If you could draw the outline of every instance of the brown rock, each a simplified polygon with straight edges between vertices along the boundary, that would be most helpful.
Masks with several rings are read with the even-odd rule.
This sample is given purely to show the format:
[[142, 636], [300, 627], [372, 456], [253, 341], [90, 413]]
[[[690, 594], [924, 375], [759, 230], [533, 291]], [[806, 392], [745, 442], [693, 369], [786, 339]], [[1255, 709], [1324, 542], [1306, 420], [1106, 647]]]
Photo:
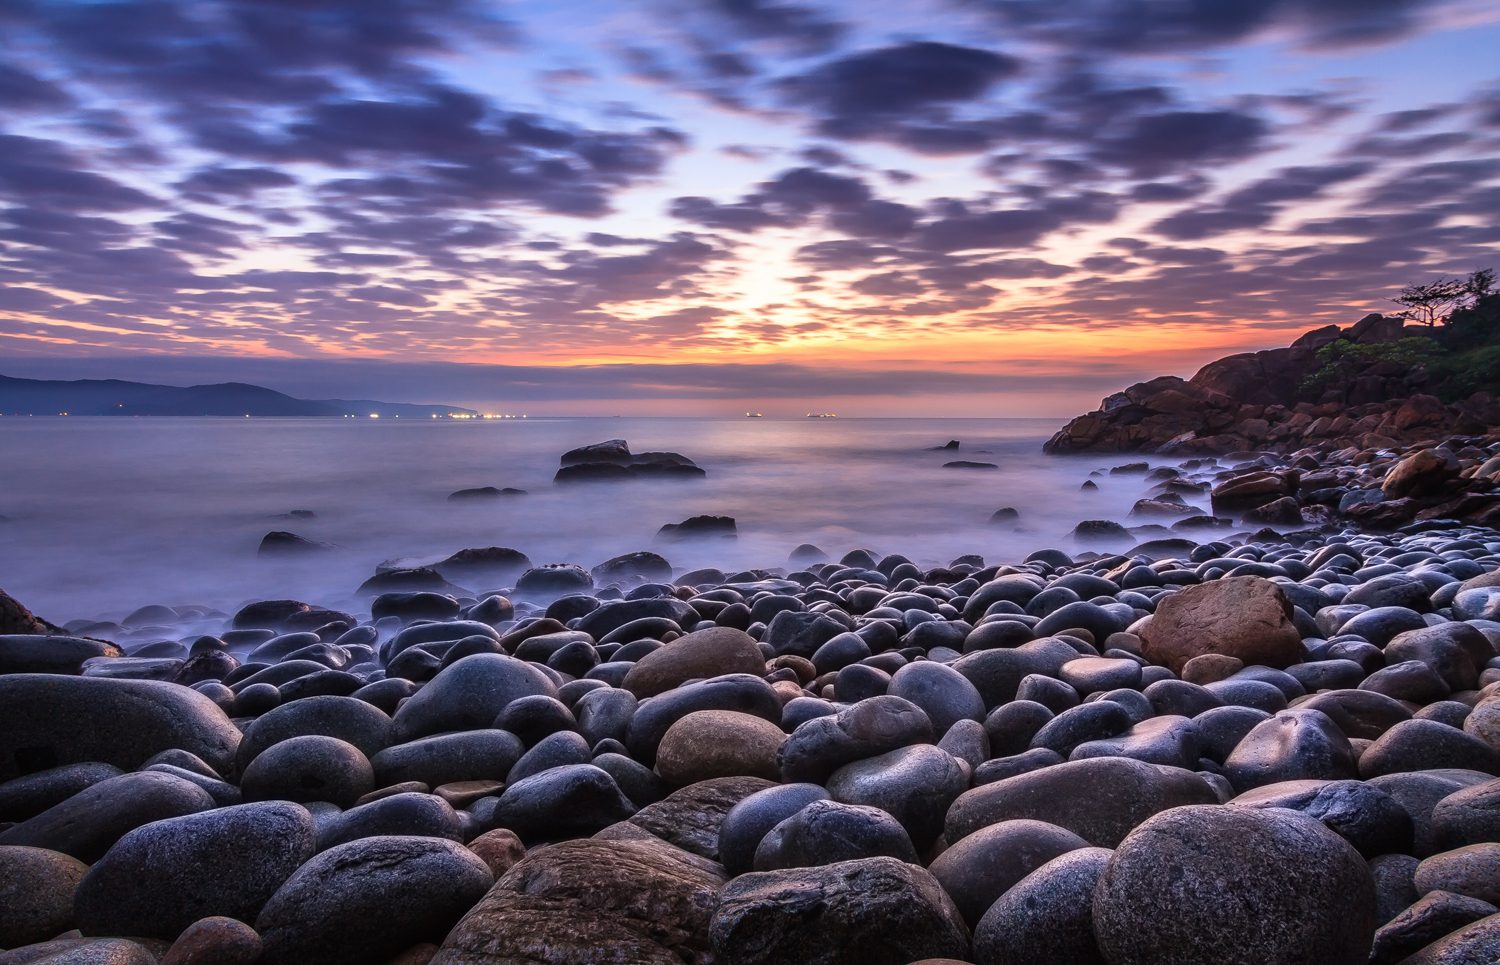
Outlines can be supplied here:
[[1244, 667], [1244, 662], [1235, 657], [1219, 653], [1206, 653], [1191, 658], [1184, 665], [1180, 674], [1181, 680], [1200, 685], [1204, 685], [1227, 679]]
[[261, 956], [262, 948], [260, 937], [250, 926], [231, 918], [223, 917], [210, 917], [199, 920], [187, 928], [171, 946], [161, 965], [255, 965]]
[[1382, 485], [1382, 490], [1388, 499], [1432, 495], [1440, 492], [1449, 479], [1456, 475], [1456, 462], [1433, 449], [1422, 449], [1404, 458], [1388, 471]]
[[645, 656], [632, 667], [623, 680], [622, 687], [642, 699], [668, 691], [689, 680], [706, 678], [735, 673], [746, 673], [764, 677], [765, 661], [756, 641], [743, 631], [727, 627], [715, 627], [689, 633]]
[[1261, 664], [1282, 668], [1303, 658], [1300, 635], [1291, 621], [1292, 606], [1277, 585], [1261, 577], [1246, 576], [1225, 578], [1193, 586], [1161, 598], [1159, 606], [1140, 634], [1143, 654], [1154, 663], [1164, 665], [1180, 673], [1189, 660], [1201, 654], [1216, 653], [1236, 657], [1248, 665]]
[[1236, 476], [1221, 483], [1212, 490], [1211, 499], [1215, 511], [1243, 510], [1267, 504], [1295, 492], [1299, 476], [1295, 471], [1279, 472], [1256, 471]]
[[754, 776], [776, 781], [781, 777], [776, 756], [787, 735], [777, 725], [752, 715], [728, 711], [705, 710], [688, 714], [670, 727], [659, 745], [655, 770], [669, 783], [680, 786], [714, 778], [736, 776]]
[[1443, 890], [1493, 903], [1500, 902], [1500, 843], [1487, 842], [1462, 847], [1428, 857], [1417, 866], [1414, 882], [1419, 893]]
[[573, 840], [537, 850], [515, 865], [448, 935], [433, 965], [520, 965], [527, 962], [554, 965], [592, 965], [603, 960], [640, 965], [677, 965], [709, 962], [708, 927], [724, 877], [699, 860], [659, 840], [644, 838], [632, 840]]
[[469, 842], [468, 848], [485, 862], [497, 879], [504, 875], [513, 866], [523, 858], [526, 852], [525, 846], [515, 833], [507, 829], [496, 829], [480, 835]]
[[434, 789], [433, 793], [449, 803], [452, 807], [462, 809], [485, 797], [500, 794], [505, 788], [503, 781], [489, 780], [471, 780], [447, 783]]

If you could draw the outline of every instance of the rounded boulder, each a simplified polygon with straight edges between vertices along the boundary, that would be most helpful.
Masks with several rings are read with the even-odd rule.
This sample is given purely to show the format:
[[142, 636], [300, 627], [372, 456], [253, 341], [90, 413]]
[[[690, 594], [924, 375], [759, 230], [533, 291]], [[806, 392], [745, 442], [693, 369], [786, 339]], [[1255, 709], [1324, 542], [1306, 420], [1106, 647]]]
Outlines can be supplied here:
[[1229, 965], [1275, 962], [1317, 962], [1332, 965], [1364, 965], [1375, 933], [1375, 885], [1367, 864], [1354, 848], [1315, 819], [1285, 810], [1192, 806], [1173, 809], [1151, 818], [1126, 837], [1110, 859], [1095, 891], [1093, 918], [1098, 945], [1110, 965], [1131, 965], [1170, 961], [1212, 961]]

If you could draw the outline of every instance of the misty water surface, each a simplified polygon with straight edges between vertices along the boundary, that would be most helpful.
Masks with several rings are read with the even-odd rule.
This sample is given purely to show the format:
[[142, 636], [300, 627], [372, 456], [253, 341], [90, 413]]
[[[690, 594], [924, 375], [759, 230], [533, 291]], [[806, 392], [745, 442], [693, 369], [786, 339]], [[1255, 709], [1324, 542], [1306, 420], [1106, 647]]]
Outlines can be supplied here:
[[[1123, 518], [1145, 487], [1138, 476], [1099, 479], [1100, 493], [1078, 492], [1088, 473], [1120, 458], [1043, 456], [1039, 446], [1057, 426], [1055, 420], [549, 419], [477, 422], [439, 421], [5, 418], [0, 422], [0, 534], [0, 586], [54, 621], [119, 615], [143, 604], [236, 606], [248, 600], [287, 596], [330, 604], [343, 600], [385, 559], [438, 560], [463, 547], [498, 545], [520, 548], [537, 563], [567, 561], [589, 566], [629, 550], [655, 548], [681, 569], [712, 565], [727, 569], [784, 565], [791, 548], [808, 541], [837, 556], [854, 547], [901, 553], [924, 565], [975, 552], [992, 561], [1018, 560], [1039, 546], [1071, 546], [1064, 535], [1082, 518]], [[564, 486], [551, 483], [560, 454], [574, 446], [624, 437], [635, 451], [667, 449], [683, 452], [709, 472], [706, 481], [650, 481]], [[701, 513], [736, 517], [739, 540], [662, 546], [653, 540], [659, 526]], [[338, 545], [337, 551], [296, 563], [256, 558], [260, 537], [277, 528]], [[456, 489], [482, 486], [525, 488], [528, 496], [476, 502], [448, 502]], [[1001, 505], [1019, 509], [1024, 529], [1015, 533], [987, 523]], [[999, 471], [944, 470], [942, 463], [961, 458], [998, 463]], [[273, 519], [295, 508], [316, 512], [313, 520]], [[950, 439], [963, 442], [959, 453], [924, 451]]]

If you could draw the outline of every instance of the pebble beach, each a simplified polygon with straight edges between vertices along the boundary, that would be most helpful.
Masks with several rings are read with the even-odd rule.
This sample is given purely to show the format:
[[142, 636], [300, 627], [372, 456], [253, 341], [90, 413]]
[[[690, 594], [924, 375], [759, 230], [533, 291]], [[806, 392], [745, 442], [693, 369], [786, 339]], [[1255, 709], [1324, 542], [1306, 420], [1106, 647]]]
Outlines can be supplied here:
[[[346, 600], [259, 600], [234, 611], [149, 605], [121, 620], [52, 627], [9, 600], [0, 656], [0, 962], [547, 963], [623, 962], [818, 963], [1481, 962], [1500, 956], [1500, 531], [1460, 519], [1431, 518], [1383, 530], [1342, 517], [1328, 491], [1421, 493], [1412, 478], [1441, 471], [1473, 489], [1495, 465], [1495, 440], [1475, 436], [1399, 451], [1100, 461], [1097, 475], [1135, 479], [1141, 497], [1128, 519], [1085, 521], [1074, 537], [1137, 539], [1125, 553], [1043, 547], [1012, 561], [966, 555], [933, 567], [896, 553], [799, 546], [781, 566], [732, 572], [674, 567], [667, 546], [584, 565], [535, 563], [509, 547], [470, 547], [431, 567], [383, 568]], [[725, 522], [687, 520], [681, 538], [723, 539]]]

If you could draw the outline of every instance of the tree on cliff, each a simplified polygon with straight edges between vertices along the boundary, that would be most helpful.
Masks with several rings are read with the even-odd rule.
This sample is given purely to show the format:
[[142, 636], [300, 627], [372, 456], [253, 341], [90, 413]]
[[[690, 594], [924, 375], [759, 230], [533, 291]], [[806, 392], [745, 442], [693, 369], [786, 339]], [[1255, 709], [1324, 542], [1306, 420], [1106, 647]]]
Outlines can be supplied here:
[[1491, 293], [1495, 280], [1495, 272], [1491, 269], [1480, 269], [1461, 279], [1440, 278], [1428, 284], [1406, 286], [1393, 301], [1405, 307], [1397, 316], [1421, 322], [1433, 328], [1439, 321], [1445, 321], [1456, 311], [1470, 307]]

